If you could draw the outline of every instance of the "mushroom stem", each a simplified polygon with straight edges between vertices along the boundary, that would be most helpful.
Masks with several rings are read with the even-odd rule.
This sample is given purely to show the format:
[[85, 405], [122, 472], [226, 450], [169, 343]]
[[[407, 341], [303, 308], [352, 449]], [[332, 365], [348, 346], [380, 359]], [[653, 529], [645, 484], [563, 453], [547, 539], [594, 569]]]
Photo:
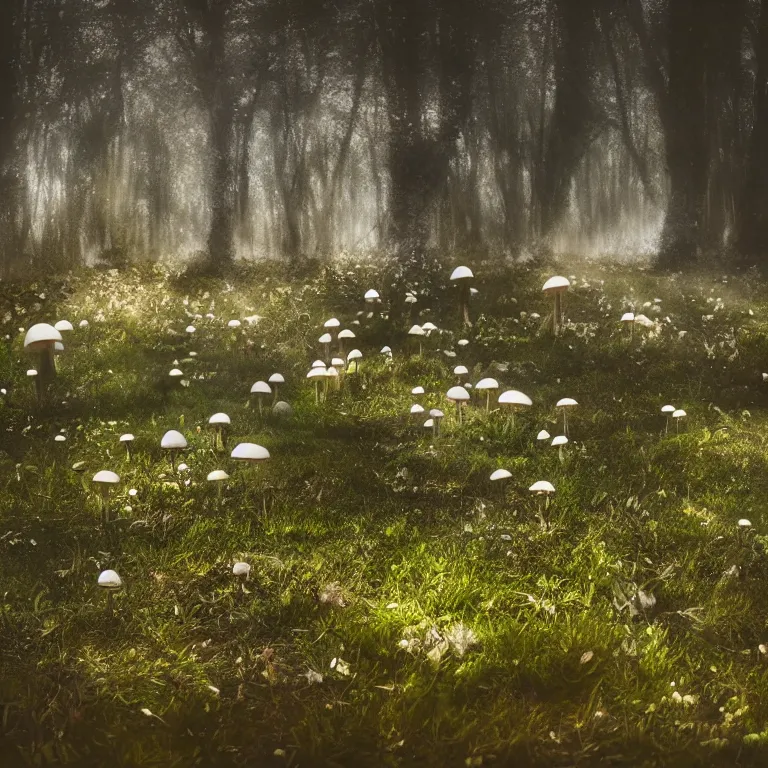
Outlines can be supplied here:
[[559, 447], [559, 460], [562, 464], [564, 460], [563, 447], [561, 444]]
[[261, 417], [263, 414], [262, 396], [263, 395], [259, 394], [257, 400], [258, 398], [258, 404], [259, 416]]
[[319, 383], [316, 379], [315, 384], [315, 404], [319, 406]]
[[131, 463], [132, 457], [132, 453], [131, 448], [130, 441], [126, 441], [125, 446], [126, 444], [126, 460]]
[[489, 411], [490, 397], [490, 390], [488, 390], [486, 394], [486, 413], [490, 412]]
[[461, 316], [464, 326], [471, 326], [471, 323], [469, 315], [469, 305], [470, 287], [467, 280], [461, 280], [462, 285], [460, 291], [461, 291], [460, 304]]
[[176, 472], [175, 465], [175, 458], [174, 453], [175, 453], [173, 449], [169, 449], [169, 458], [171, 466], [172, 472]]
[[106, 605], [106, 609], [107, 615], [111, 618], [114, 614], [113, 595], [112, 590], [108, 590], [107, 593]]
[[462, 415], [462, 406], [461, 401], [457, 401], [457, 406], [458, 422], [460, 426], [463, 422]]
[[553, 328], [554, 335], [558, 336], [561, 322], [562, 304], [561, 293], [557, 291], [554, 296]]
[[564, 422], [564, 434], [567, 438], [568, 434], [567, 411], [564, 407], [563, 412]]
[[276, 382], [274, 385], [273, 406], [278, 402], [278, 392], [279, 386]]

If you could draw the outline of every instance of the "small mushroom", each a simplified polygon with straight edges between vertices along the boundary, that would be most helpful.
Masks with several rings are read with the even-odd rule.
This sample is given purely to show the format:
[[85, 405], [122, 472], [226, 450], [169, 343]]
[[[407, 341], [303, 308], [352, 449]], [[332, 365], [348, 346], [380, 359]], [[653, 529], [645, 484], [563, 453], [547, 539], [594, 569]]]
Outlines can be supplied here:
[[207, 481], [215, 483], [217, 488], [217, 504], [220, 508], [221, 503], [222, 487], [224, 482], [229, 479], [229, 475], [223, 470], [214, 470], [207, 474]]
[[556, 407], [562, 409], [563, 417], [563, 430], [565, 435], [568, 436], [568, 411], [579, 405], [576, 400], [572, 398], [562, 398], [556, 402]]
[[665, 421], [665, 435], [668, 434], [668, 430], [669, 420], [671, 416], [676, 410], [675, 406], [671, 405], [664, 405], [661, 409], [662, 414], [664, 414], [666, 418]]
[[497, 401], [500, 405], [508, 407], [510, 413], [508, 419], [508, 426], [515, 427], [515, 417], [516, 413], [519, 409], [532, 406], [532, 400], [528, 396], [521, 392], [516, 390], [508, 390], [500, 394]]
[[161, 448], [169, 451], [170, 460], [172, 471], [176, 473], [175, 460], [175, 456], [177, 452], [186, 449], [188, 444], [186, 438], [179, 432], [175, 430], [170, 430], [163, 435], [161, 442]]
[[444, 414], [442, 410], [434, 408], [430, 410], [429, 414], [433, 422], [433, 437], [439, 437], [440, 427], [440, 421], [444, 418]]
[[263, 399], [268, 395], [272, 395], [272, 390], [269, 384], [264, 381], [257, 381], [251, 386], [250, 393], [257, 395], [259, 415], [263, 415]]
[[687, 415], [686, 411], [682, 409], [677, 409], [672, 413], [672, 417], [675, 421], [676, 427], [676, 432], [679, 433], [679, 428], [680, 420], [686, 417]]
[[226, 450], [226, 438], [225, 429], [232, 423], [230, 418], [226, 413], [220, 412], [214, 414], [209, 418], [208, 423], [214, 428], [213, 433], [213, 450]]
[[115, 570], [105, 570], [100, 573], [97, 580], [98, 587], [106, 592], [107, 596], [107, 600], [106, 609], [109, 616], [113, 616], [113, 595], [122, 588], [123, 584], [122, 580]]
[[471, 270], [465, 266], [459, 266], [453, 270], [449, 280], [458, 283], [460, 292], [460, 316], [465, 326], [470, 326], [471, 323], [469, 315], [470, 283], [474, 276]]
[[548, 527], [547, 513], [550, 496], [555, 493], [555, 488], [549, 481], [538, 481], [529, 487], [529, 491], [538, 496], [544, 496], [544, 501], [543, 508], [539, 510], [538, 516], [542, 527], [545, 531]]
[[106, 470], [101, 470], [94, 475], [92, 482], [96, 485], [100, 495], [101, 501], [102, 520], [105, 524], [109, 522], [109, 495], [113, 486], [119, 484], [121, 478], [116, 473]]
[[338, 333], [337, 337], [339, 344], [339, 352], [340, 356], [344, 356], [344, 341], [347, 339], [352, 339], [356, 338], [355, 333], [348, 329], [344, 329]]
[[418, 338], [418, 345], [419, 355], [421, 356], [423, 351], [422, 348], [422, 339], [426, 334], [422, 327], [416, 324], [415, 324], [408, 330], [408, 335]]
[[268, 378], [268, 382], [272, 387], [274, 392], [273, 407], [278, 400], [279, 387], [285, 383], [285, 380], [283, 375], [279, 373], [274, 373]]
[[486, 393], [486, 414], [489, 410], [489, 407], [491, 392], [499, 389], [499, 384], [497, 380], [493, 378], [482, 378], [475, 386], [475, 391], [484, 392]]
[[126, 451], [126, 455], [127, 461], [131, 462], [132, 456], [132, 444], [134, 441], [134, 435], [130, 433], [127, 433], [120, 436], [119, 441], [125, 445]]
[[455, 386], [450, 388], [446, 394], [448, 400], [455, 403], [457, 408], [457, 416], [459, 424], [463, 424], [462, 411], [462, 403], [467, 402], [470, 398], [469, 392], [462, 386]]
[[32, 326], [25, 335], [24, 344], [25, 349], [38, 355], [39, 362], [35, 379], [36, 391], [39, 405], [41, 404], [48, 385], [56, 376], [56, 370], [54, 360], [55, 346], [56, 342], [63, 342], [61, 333], [52, 326], [45, 323], [39, 323]]
[[559, 459], [561, 463], [564, 461], [563, 446], [569, 443], [568, 439], [565, 435], [561, 435], [553, 438], [551, 444], [554, 447], [558, 447], [558, 453]]
[[315, 387], [315, 404], [318, 405], [320, 401], [319, 388], [320, 381], [326, 376], [326, 369], [324, 365], [323, 367], [312, 367], [310, 371], [307, 374], [307, 379], [313, 380]]
[[622, 315], [620, 322], [624, 324], [629, 326], [630, 330], [630, 341], [632, 340], [634, 335], [635, 315], [631, 312], [627, 312]]

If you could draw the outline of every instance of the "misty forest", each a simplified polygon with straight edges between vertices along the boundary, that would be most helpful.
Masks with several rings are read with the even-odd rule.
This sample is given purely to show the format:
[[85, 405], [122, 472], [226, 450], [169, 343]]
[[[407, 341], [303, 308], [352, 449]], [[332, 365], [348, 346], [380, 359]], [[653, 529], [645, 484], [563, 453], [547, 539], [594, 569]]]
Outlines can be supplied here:
[[469, 766], [766, 766], [768, 748], [768, 0], [0, 0], [0, 766], [24, 767]]

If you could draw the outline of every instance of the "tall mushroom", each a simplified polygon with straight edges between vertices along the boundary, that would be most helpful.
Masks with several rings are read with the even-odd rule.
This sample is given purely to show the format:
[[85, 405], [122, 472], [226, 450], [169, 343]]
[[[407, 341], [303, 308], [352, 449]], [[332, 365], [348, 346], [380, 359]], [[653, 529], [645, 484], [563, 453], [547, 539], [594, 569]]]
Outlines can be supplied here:
[[241, 443], [236, 445], [231, 454], [231, 458], [252, 465], [256, 465], [271, 458], [268, 450], [264, 447], [260, 445], [252, 443]]
[[231, 424], [231, 419], [226, 413], [220, 412], [214, 414], [209, 418], [208, 423], [214, 428], [213, 433], [213, 450], [224, 450], [226, 446], [225, 428]]
[[263, 415], [263, 399], [268, 395], [272, 394], [272, 390], [269, 384], [263, 381], [257, 381], [252, 386], [249, 393], [257, 395], [259, 415]]
[[161, 442], [161, 448], [168, 450], [172, 469], [174, 473], [176, 472], [175, 459], [176, 453], [187, 448], [187, 440], [181, 433], [175, 430], [170, 430], [163, 435]]
[[470, 398], [469, 392], [462, 386], [455, 386], [450, 388], [446, 394], [447, 399], [451, 402], [455, 403], [457, 407], [457, 416], [459, 425], [463, 423], [462, 410], [462, 403], [467, 402]]
[[490, 396], [492, 391], [495, 391], [499, 389], [499, 384], [497, 380], [493, 378], [482, 378], [475, 386], [475, 391], [484, 392], [486, 393], [486, 414], [489, 410]]
[[344, 357], [344, 341], [347, 339], [352, 339], [356, 338], [355, 333], [348, 329], [344, 329], [338, 333], [337, 337], [339, 344], [339, 355]]
[[576, 400], [572, 398], [563, 398], [556, 402], [556, 407], [562, 409], [563, 417], [563, 432], [566, 437], [568, 434], [568, 411], [579, 405]]
[[125, 458], [130, 462], [132, 458], [132, 445], [134, 441], [134, 435], [130, 433], [127, 433], [120, 436], [119, 441], [125, 445], [127, 457]]
[[43, 400], [47, 386], [56, 377], [56, 370], [54, 362], [55, 344], [62, 341], [61, 333], [52, 326], [45, 323], [40, 323], [32, 326], [25, 335], [24, 346], [25, 350], [38, 354], [39, 360], [37, 369], [38, 374], [35, 378], [36, 390], [39, 404]]
[[565, 435], [561, 435], [553, 438], [551, 444], [554, 447], [558, 447], [558, 456], [561, 463], [564, 461], [563, 446], [569, 443], [568, 439]]
[[285, 383], [285, 380], [283, 375], [279, 373], [274, 373], [269, 377], [268, 382], [272, 387], [274, 392], [273, 405], [278, 401], [278, 393], [279, 387]]
[[500, 394], [498, 401], [499, 404], [508, 408], [510, 412], [508, 419], [508, 426], [515, 427], [515, 417], [516, 411], [522, 408], [532, 406], [532, 400], [528, 396], [521, 392], [516, 390], [508, 390]]
[[418, 338], [418, 345], [419, 355], [422, 356], [422, 339], [426, 334], [422, 327], [415, 323], [408, 331], [408, 335]]
[[440, 422], [444, 415], [443, 411], [439, 409], [432, 409], [428, 412], [433, 422], [433, 437], [439, 437], [440, 431]]
[[474, 276], [471, 270], [465, 266], [459, 266], [451, 273], [450, 280], [458, 284], [460, 292], [460, 316], [465, 326], [471, 326], [469, 314], [470, 282]]
[[332, 337], [330, 333], [326, 332], [321, 335], [318, 339], [318, 343], [323, 345], [325, 357], [328, 358], [330, 357], [330, 345], [332, 342]]
[[320, 400], [319, 391], [320, 380], [326, 376], [326, 369], [324, 365], [323, 367], [312, 367], [310, 371], [307, 374], [306, 378], [313, 380], [315, 387], [315, 404], [319, 405]]
[[121, 578], [114, 570], [105, 570], [100, 573], [97, 580], [98, 587], [107, 593], [107, 602], [106, 609], [109, 616], [113, 616], [113, 594], [121, 589], [123, 585]]
[[632, 341], [634, 335], [635, 315], [631, 312], [627, 312], [622, 315], [620, 322], [624, 324], [629, 326], [630, 330], [630, 341]]
[[109, 494], [112, 487], [120, 482], [120, 478], [116, 473], [106, 470], [102, 470], [95, 474], [92, 481], [97, 487], [101, 498], [101, 504], [102, 520], [105, 524], [109, 522]]
[[545, 294], [554, 298], [553, 315], [553, 331], [554, 335], [558, 335], [561, 329], [563, 320], [562, 301], [563, 294], [566, 292], [570, 285], [569, 279], [561, 276], [555, 276], [548, 279], [545, 283], [542, 289]]
[[546, 514], [548, 509], [550, 496], [555, 493], [555, 488], [549, 481], [538, 481], [529, 487], [529, 491], [538, 496], [544, 496], [544, 502], [543, 509], [539, 509], [538, 516], [543, 530], [548, 529], [548, 522]]
[[661, 409], [662, 414], [666, 415], [665, 426], [665, 435], [668, 434], [668, 430], [669, 420], [670, 417], [676, 410], [675, 406], [671, 405], [664, 405]]
[[222, 487], [224, 482], [229, 479], [229, 475], [223, 470], [215, 470], [207, 474], [207, 481], [215, 483], [217, 488], [217, 506], [220, 507], [221, 505]]

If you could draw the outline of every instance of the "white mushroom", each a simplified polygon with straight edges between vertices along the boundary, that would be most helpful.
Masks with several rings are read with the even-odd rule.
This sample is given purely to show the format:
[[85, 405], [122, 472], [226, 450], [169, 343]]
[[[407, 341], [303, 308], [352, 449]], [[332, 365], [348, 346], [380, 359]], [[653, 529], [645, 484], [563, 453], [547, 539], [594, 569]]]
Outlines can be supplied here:
[[553, 334], [558, 335], [561, 329], [563, 320], [562, 319], [563, 314], [562, 309], [562, 296], [571, 284], [567, 278], [560, 276], [555, 276], [548, 279], [541, 290], [546, 294], [554, 297], [553, 316]]

